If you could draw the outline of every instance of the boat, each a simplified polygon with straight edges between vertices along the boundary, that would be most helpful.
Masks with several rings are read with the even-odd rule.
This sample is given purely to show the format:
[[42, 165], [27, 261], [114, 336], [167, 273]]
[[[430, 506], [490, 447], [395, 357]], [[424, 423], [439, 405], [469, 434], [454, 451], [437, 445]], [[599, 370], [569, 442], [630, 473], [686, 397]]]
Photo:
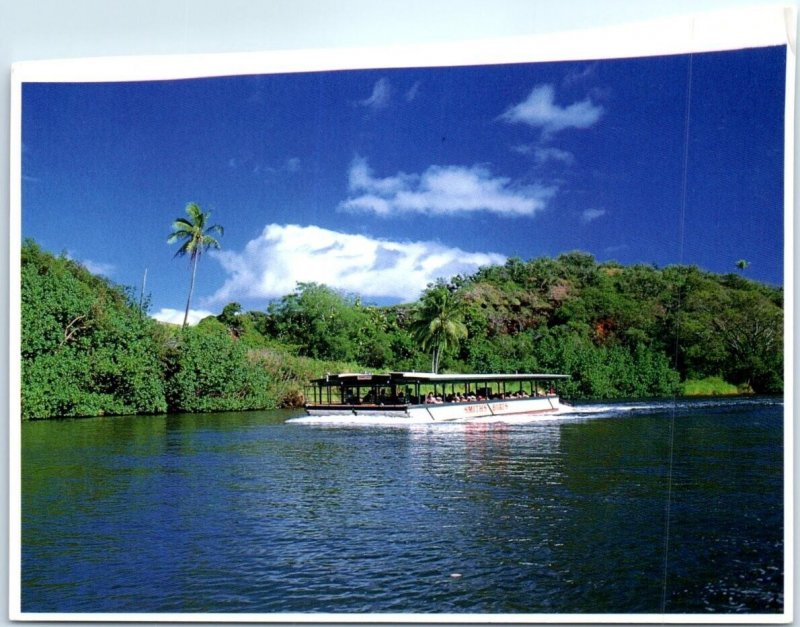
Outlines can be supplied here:
[[447, 421], [557, 413], [563, 405], [555, 389], [558, 382], [570, 376], [561, 374], [443, 374], [408, 372], [391, 372], [382, 374], [360, 373], [329, 374], [312, 382], [306, 393], [305, 411], [308, 416], [339, 417], [394, 417], [416, 421]]

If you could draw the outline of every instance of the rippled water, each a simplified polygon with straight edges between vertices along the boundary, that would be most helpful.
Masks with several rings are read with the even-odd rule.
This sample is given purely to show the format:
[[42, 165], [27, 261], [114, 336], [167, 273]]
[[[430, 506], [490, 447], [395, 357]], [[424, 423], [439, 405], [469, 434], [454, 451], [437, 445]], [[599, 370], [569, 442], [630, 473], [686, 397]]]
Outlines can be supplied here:
[[22, 425], [22, 608], [24, 612], [165, 612], [638, 613], [781, 612], [783, 608], [783, 406], [775, 399], [582, 405], [554, 420], [510, 424], [484, 423], [355, 426], [290, 422], [291, 414], [253, 413], [32, 422]]

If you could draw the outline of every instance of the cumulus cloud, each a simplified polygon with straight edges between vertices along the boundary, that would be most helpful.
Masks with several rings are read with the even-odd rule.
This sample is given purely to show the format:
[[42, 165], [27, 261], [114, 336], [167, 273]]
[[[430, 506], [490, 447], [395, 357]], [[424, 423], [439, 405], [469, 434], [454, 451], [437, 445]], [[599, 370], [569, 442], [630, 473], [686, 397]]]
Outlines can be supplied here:
[[384, 78], [380, 78], [374, 85], [371, 95], [366, 99], [358, 101], [359, 105], [372, 109], [382, 109], [388, 106], [391, 100], [392, 92], [392, 88], [388, 79]]
[[605, 215], [607, 210], [603, 209], [590, 208], [583, 211], [581, 215], [581, 221], [587, 224]]
[[221, 303], [247, 299], [276, 298], [292, 292], [298, 282], [316, 282], [366, 297], [384, 297], [402, 300], [416, 298], [430, 281], [463, 273], [472, 273], [482, 266], [505, 263], [505, 256], [493, 253], [470, 252], [429, 241], [393, 241], [334, 231], [314, 226], [269, 224], [259, 237], [249, 242], [241, 252], [223, 251], [211, 253], [228, 274], [228, 279], [208, 302]]
[[421, 174], [408, 174], [401, 172], [393, 176], [382, 178], [375, 178], [365, 158], [356, 158], [351, 165], [349, 176], [350, 197], [339, 205], [340, 209], [352, 212], [368, 212], [383, 216], [405, 213], [419, 213], [433, 215], [451, 215], [463, 213], [488, 212], [505, 216], [528, 216], [544, 208], [547, 202], [555, 193], [555, 188], [539, 185], [515, 186], [508, 177], [495, 176], [484, 166], [477, 165], [470, 167], [433, 165]]
[[534, 87], [527, 98], [523, 101], [510, 107], [499, 118], [509, 123], [523, 123], [536, 128], [540, 128], [547, 136], [568, 128], [584, 129], [594, 125], [600, 118], [603, 113], [603, 106], [595, 105], [589, 98], [563, 107], [555, 103], [555, 90], [552, 85], [546, 84]]
[[[169, 308], [163, 308], [150, 316], [160, 322], [178, 325], [182, 325], [185, 313], [185, 310], [180, 310]], [[214, 315], [212, 312], [204, 310], [196, 310], [190, 309], [187, 324], [190, 326], [194, 326], [206, 317]]]

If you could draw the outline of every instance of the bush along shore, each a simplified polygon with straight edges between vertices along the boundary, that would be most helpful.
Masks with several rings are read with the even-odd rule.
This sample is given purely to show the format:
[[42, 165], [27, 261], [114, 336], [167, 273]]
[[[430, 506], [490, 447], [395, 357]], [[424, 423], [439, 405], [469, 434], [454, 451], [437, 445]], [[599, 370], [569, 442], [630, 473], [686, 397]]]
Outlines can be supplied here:
[[562, 372], [572, 376], [559, 390], [566, 399], [593, 399], [750, 393], [778, 394], [783, 392], [783, 290], [743, 278], [742, 273], [712, 274], [693, 266], [620, 265], [577, 252], [526, 261], [517, 259], [428, 285], [417, 302], [382, 307], [362, 303], [360, 298], [317, 283], [298, 284], [296, 290], [259, 311], [245, 311], [235, 302], [191, 328], [162, 324], [147, 316], [147, 302], [127, 288], [95, 275], [67, 257], [50, 254], [28, 239], [21, 249], [21, 399], [23, 419], [55, 417], [249, 410], [301, 406], [303, 386], [312, 378], [336, 371]]

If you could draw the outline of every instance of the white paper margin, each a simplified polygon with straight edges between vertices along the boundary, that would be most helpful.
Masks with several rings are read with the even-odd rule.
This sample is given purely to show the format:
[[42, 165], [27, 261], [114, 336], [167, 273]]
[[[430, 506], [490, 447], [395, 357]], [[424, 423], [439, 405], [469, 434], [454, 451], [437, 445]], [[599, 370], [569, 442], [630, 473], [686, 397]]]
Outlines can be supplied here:
[[19, 62], [12, 65], [11, 77], [9, 299], [10, 310], [9, 361], [10, 472], [9, 531], [9, 619], [31, 621], [244, 622], [303, 623], [508, 623], [672, 623], [721, 624], [786, 623], [793, 620], [794, 561], [793, 388], [785, 389], [784, 412], [784, 612], [780, 614], [713, 615], [697, 614], [365, 614], [101, 614], [23, 613], [21, 607], [21, 538], [20, 317], [21, 187], [21, 91], [24, 82], [95, 82], [160, 80], [224, 76], [381, 68], [432, 67], [641, 57], [786, 45], [784, 247], [784, 356], [785, 382], [794, 382], [794, 314], [794, 153], [796, 9], [790, 5], [703, 13], [605, 28], [535, 36], [476, 40], [467, 42], [371, 48], [334, 48], [241, 53], [106, 57]]

